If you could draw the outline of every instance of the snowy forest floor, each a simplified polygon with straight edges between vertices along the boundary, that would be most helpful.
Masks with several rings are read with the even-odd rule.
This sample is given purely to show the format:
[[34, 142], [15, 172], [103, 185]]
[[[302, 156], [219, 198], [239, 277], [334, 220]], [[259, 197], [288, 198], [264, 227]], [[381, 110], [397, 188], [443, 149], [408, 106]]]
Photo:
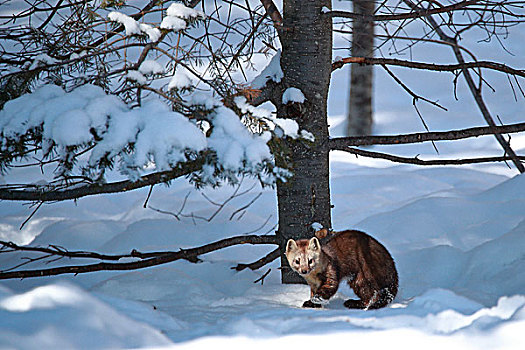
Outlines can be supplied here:
[[[376, 238], [390, 250], [396, 262], [400, 277], [400, 290], [394, 302], [386, 308], [372, 311], [347, 310], [342, 303], [353, 291], [343, 287], [326, 308], [313, 310], [299, 308], [310, 294], [307, 285], [281, 285], [278, 260], [256, 272], [247, 270], [236, 272], [230, 268], [240, 262], [251, 262], [265, 255], [274, 247], [232, 247], [202, 257], [203, 263], [193, 264], [186, 261], [130, 272], [103, 272], [83, 275], [0, 281], [0, 349], [52, 349], [210, 347], [248, 348], [290, 347], [305, 343], [311, 347], [336, 345], [415, 348], [484, 349], [518, 349], [522, 345], [525, 326], [525, 178], [504, 164], [426, 168], [394, 164], [333, 152], [331, 166], [331, 185], [334, 229], [341, 230], [351, 228], [363, 230]], [[0, 202], [0, 239], [23, 244], [42, 245], [53, 244], [72, 250], [91, 250], [107, 253], [128, 253], [132, 248], [142, 251], [165, 250], [193, 247], [226, 237], [249, 233], [272, 233], [277, 222], [276, 197], [274, 190], [257, 187], [234, 199], [210, 222], [189, 217], [179, 220], [143, 207], [148, 189], [122, 194], [84, 198], [78, 201], [43, 205], [22, 230], [17, 229], [33, 210], [22, 203]], [[460, 101], [453, 100], [453, 77], [429, 73], [413, 76], [401, 70], [397, 74], [410, 86], [430, 98], [440, 100], [450, 111], [445, 112], [424, 104], [419, 106], [431, 131], [485, 125], [461, 81], [457, 90]], [[409, 96], [378, 69], [376, 79], [376, 134], [390, 134], [424, 131]], [[430, 144], [378, 147], [372, 149], [425, 159], [499, 155], [503, 153], [491, 136], [471, 140], [437, 143], [439, 156]], [[156, 186], [149, 201], [150, 207], [177, 212], [189, 192], [184, 208], [184, 214], [209, 217], [218, 209], [182, 179], [168, 187]], [[499, 92], [486, 97], [493, 112], [506, 123], [523, 121], [523, 97], [515, 102], [505, 76], [486, 75]], [[339, 77], [348, 73], [345, 67], [334, 81], [330, 99], [332, 135], [340, 135], [347, 90]], [[516, 54], [508, 63], [519, 68], [525, 50], [518, 34], [508, 48]], [[0, 267], [4, 269], [17, 264], [30, 253], [18, 254], [0, 254]], [[236, 189], [226, 187], [204, 191], [213, 201], [222, 202]], [[20, 181], [35, 181], [33, 172], [22, 170], [10, 175]], [[512, 145], [517, 152], [525, 150], [525, 136], [513, 136]], [[46, 265], [37, 262], [26, 267], [56, 266], [71, 261], [63, 260]], [[270, 267], [271, 271], [262, 283], [255, 283]], [[254, 183], [245, 179], [241, 189], [249, 189]], [[246, 210], [231, 215], [257, 197]]]
[[[277, 261], [259, 271], [236, 272], [230, 268], [238, 262], [250, 262], [269, 252], [273, 247], [233, 247], [203, 256], [200, 264], [179, 261], [168, 265], [137, 271], [114, 273], [107, 272], [65, 277], [3, 281], [0, 285], [0, 348], [123, 348], [168, 346], [174, 343], [191, 349], [226, 343], [237, 348], [248, 346], [261, 348], [277, 344], [333, 344], [344, 341], [365, 344], [437, 347], [509, 349], [518, 348], [525, 323], [525, 176], [509, 177], [469, 168], [438, 168], [424, 169], [402, 166], [372, 167], [341, 161], [342, 155], [335, 154], [331, 169], [335, 229], [356, 228], [368, 232], [385, 244], [395, 258], [400, 276], [400, 291], [394, 303], [384, 309], [366, 312], [345, 309], [342, 303], [353, 291], [343, 287], [327, 307], [321, 310], [300, 309], [310, 293], [306, 285], [281, 285]], [[276, 222], [276, 199], [273, 191], [256, 187], [243, 196], [234, 199], [210, 222], [185, 218], [180, 221], [142, 207], [148, 191], [81, 199], [76, 205], [70, 202], [44, 206], [21, 232], [17, 229], [30, 212], [24, 205], [0, 202], [2, 239], [26, 244], [36, 235], [32, 245], [56, 244], [71, 250], [85, 249], [108, 253], [125, 253], [134, 248], [144, 251], [192, 247], [222, 238], [254, 231], [261, 233], [272, 231]], [[191, 192], [183, 212], [210, 217], [216, 209], [200, 194], [182, 180], [167, 188], [156, 187], [149, 202], [152, 207], [178, 212], [186, 194]], [[235, 189], [228, 187], [206, 193], [215, 201], [227, 198]], [[26, 254], [0, 256], [1, 268], [14, 265]], [[230, 219], [232, 213], [255, 198], [261, 196], [242, 214]], [[261, 285], [252, 283], [269, 268], [273, 269]], [[243, 189], [253, 186], [246, 180]]]

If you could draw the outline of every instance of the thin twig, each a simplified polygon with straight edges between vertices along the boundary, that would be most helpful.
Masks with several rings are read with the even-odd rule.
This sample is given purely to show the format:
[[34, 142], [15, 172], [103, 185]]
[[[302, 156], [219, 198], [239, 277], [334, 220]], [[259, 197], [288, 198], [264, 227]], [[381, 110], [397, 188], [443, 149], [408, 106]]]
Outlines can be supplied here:
[[26, 223], [31, 219], [41, 206], [42, 206], [43, 202], [40, 202], [37, 206], [29, 216], [21, 225], [19, 228], [19, 230], [22, 230]]
[[260, 281], [262, 286], [264, 283], [264, 278], [271, 272], [271, 268], [266, 271], [268, 272], [266, 272], [259, 278], [252, 283], [258, 283]]

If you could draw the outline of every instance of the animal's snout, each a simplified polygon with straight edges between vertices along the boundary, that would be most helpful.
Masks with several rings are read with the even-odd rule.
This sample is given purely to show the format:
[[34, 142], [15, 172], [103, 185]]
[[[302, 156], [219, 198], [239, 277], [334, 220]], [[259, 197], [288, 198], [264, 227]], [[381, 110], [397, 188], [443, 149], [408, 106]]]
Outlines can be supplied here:
[[308, 272], [308, 270], [306, 269], [302, 269], [300, 270], [301, 274], [307, 274]]

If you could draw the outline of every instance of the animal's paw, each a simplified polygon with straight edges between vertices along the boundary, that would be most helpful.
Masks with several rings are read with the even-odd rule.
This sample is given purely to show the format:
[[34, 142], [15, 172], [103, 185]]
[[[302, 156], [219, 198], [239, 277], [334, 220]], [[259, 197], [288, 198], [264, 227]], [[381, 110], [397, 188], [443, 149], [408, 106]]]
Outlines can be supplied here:
[[321, 304], [317, 304], [312, 302], [311, 300], [308, 300], [304, 302], [302, 306], [304, 308], [321, 308], [322, 306]]
[[328, 304], [328, 299], [326, 299], [317, 294], [316, 294], [312, 297], [311, 297], [310, 301], [315, 304], [319, 304], [324, 305]]

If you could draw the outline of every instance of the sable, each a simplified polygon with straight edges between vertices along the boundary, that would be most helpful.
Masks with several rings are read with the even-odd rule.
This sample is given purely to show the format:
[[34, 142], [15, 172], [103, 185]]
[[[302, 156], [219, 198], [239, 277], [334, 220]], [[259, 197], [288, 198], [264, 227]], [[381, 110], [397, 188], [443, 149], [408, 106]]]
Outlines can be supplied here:
[[[326, 303], [336, 293], [340, 283], [343, 279], [347, 279], [348, 283], [360, 300], [349, 299], [343, 304], [350, 309], [376, 309], [384, 307], [394, 299], [398, 290], [398, 276], [394, 261], [386, 248], [374, 238], [363, 232], [354, 230], [349, 230], [330, 234], [324, 229], [317, 232], [316, 237], [295, 241], [291, 239], [287, 242], [286, 255], [290, 266], [306, 280], [311, 289], [311, 298], [303, 303], [303, 307], [312, 307], [317, 308]], [[328, 239], [322, 246], [319, 239], [325, 239], [326, 235]]]

